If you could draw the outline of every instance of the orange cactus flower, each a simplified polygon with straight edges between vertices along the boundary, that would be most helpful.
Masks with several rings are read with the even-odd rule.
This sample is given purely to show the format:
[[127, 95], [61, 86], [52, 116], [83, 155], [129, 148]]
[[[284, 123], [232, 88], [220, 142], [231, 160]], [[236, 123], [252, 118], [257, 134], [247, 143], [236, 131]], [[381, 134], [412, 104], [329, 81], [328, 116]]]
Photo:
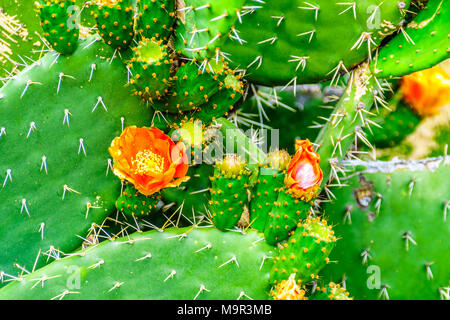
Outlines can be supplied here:
[[402, 78], [401, 91], [402, 89], [404, 99], [410, 106], [414, 110], [421, 116], [431, 116], [439, 113], [440, 108], [450, 103], [450, 76], [445, 70], [438, 66], [432, 68], [420, 71], [406, 76]]
[[295, 274], [291, 274], [288, 280], [283, 280], [278, 284], [271, 290], [271, 294], [274, 300], [309, 300], [305, 296], [305, 291], [299, 285], [295, 279]]
[[308, 140], [296, 140], [296, 153], [293, 157], [289, 165], [287, 173], [284, 182], [286, 186], [289, 190], [292, 196], [308, 202], [316, 196], [323, 179], [323, 173], [319, 165], [320, 157], [314, 150], [311, 142]]
[[132, 126], [125, 128], [120, 137], [115, 138], [112, 143], [109, 151], [114, 160], [114, 172], [120, 179], [130, 181], [136, 188], [141, 193], [148, 196], [160, 191], [161, 189], [171, 187], [176, 187], [190, 178], [186, 176], [188, 169], [188, 162], [184, 143], [175, 144], [170, 137], [166, 135], [160, 130], [156, 128], [139, 128]]

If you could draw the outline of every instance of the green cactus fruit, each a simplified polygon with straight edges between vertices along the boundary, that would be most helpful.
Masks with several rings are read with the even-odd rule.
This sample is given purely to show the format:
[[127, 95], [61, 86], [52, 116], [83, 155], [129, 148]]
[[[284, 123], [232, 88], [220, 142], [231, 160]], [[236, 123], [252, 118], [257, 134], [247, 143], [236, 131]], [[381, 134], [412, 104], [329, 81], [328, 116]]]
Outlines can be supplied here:
[[307, 217], [307, 218], [299, 222], [298, 227], [293, 233], [287, 242], [281, 246], [279, 255], [273, 260], [274, 264], [271, 273], [270, 279], [272, 283], [276, 284], [283, 280], [287, 280], [291, 274], [295, 274], [295, 279], [303, 284], [305, 284], [318, 278], [318, 272], [330, 261], [328, 257], [334, 246], [337, 240], [331, 226], [327, 225], [327, 221], [320, 218]]
[[164, 102], [160, 102], [156, 108], [156, 109], [173, 113], [188, 112], [186, 111], [196, 110], [203, 104], [208, 102], [211, 97], [219, 91], [220, 84], [220, 80], [219, 76], [225, 72], [223, 68], [213, 69], [208, 67], [204, 69], [200, 66], [198, 66], [195, 60], [187, 62], [182, 62], [180, 67], [171, 81], [171, 91]]
[[[139, 103], [124, 86], [127, 81], [127, 73], [123, 64], [117, 59], [111, 62], [105, 58], [112, 56], [112, 50], [96, 36], [80, 41], [80, 47], [70, 56], [55, 56], [54, 52], [45, 55], [40, 61], [14, 77], [0, 89], [0, 215], [2, 222], [0, 226], [0, 271], [11, 275], [24, 272], [13, 267], [14, 262], [30, 271], [34, 265], [38, 267], [45, 263], [48, 250], [70, 252], [80, 246], [82, 238], [93, 224], [100, 223], [114, 208], [114, 202], [120, 194], [120, 180], [112, 173], [112, 162], [107, 151], [114, 137], [119, 136], [124, 125], [147, 125], [152, 117], [147, 108]], [[40, 252], [39, 262], [35, 261]]]
[[380, 50], [377, 59], [373, 61], [371, 66], [378, 78], [389, 78], [398, 77], [429, 68], [450, 57], [448, 34], [450, 27], [450, 3], [445, 0], [432, 0], [427, 3], [426, 8], [419, 12], [415, 19], [404, 28], [401, 33]]
[[173, 31], [176, 17], [175, 8], [175, 0], [137, 0], [137, 9], [138, 13], [137, 18], [137, 25], [136, 30], [138, 34], [145, 38], [163, 41], [166, 43]]
[[131, 71], [133, 77], [130, 81], [136, 88], [135, 94], [144, 100], [152, 103], [161, 100], [163, 96], [167, 94], [170, 80], [170, 74], [172, 63], [172, 59], [170, 58], [167, 46], [149, 39], [145, 39], [140, 41], [138, 46], [132, 48], [133, 54], [129, 62], [129, 68]]
[[100, 2], [94, 6], [98, 7], [91, 11], [91, 14], [95, 17], [97, 30], [100, 35], [106, 43], [114, 48], [114, 49], [123, 50], [127, 49], [134, 37], [134, 12], [132, 0], [100, 0]]
[[371, 51], [379, 45], [384, 37], [396, 31], [411, 1], [403, 1], [391, 0], [363, 0], [355, 2], [338, 2], [326, 0], [318, 0], [311, 2], [300, 0], [269, 1], [256, 3], [248, 0], [246, 14], [242, 19], [242, 24], [236, 25], [238, 35], [228, 39], [220, 48], [232, 62], [232, 66], [247, 69], [247, 77], [250, 81], [268, 86], [293, 84], [312, 83], [331, 78], [352, 68], [372, 55]]
[[146, 196], [142, 194], [135, 189], [133, 185], [128, 184], [123, 191], [121, 195], [116, 202], [116, 208], [120, 211], [127, 216], [131, 217], [135, 217], [148, 215], [155, 211], [162, 197], [158, 194], [150, 196]]
[[245, 168], [246, 164], [235, 154], [226, 155], [222, 162], [217, 164], [215, 168], [214, 174], [211, 178], [211, 189], [210, 212], [211, 218], [216, 228], [220, 230], [230, 229], [237, 225], [245, 209], [248, 199], [247, 188], [249, 173]]
[[271, 264], [269, 258], [275, 255], [274, 248], [260, 240], [260, 235], [252, 231], [244, 235], [233, 232], [224, 233], [210, 227], [202, 228], [169, 228], [164, 232], [152, 231], [144, 233], [137, 233], [112, 241], [107, 241], [57, 261], [29, 275], [24, 275], [21, 281], [13, 282], [0, 290], [0, 300], [17, 299], [28, 300], [35, 299], [44, 300], [48, 299], [61, 300], [75, 299], [80, 300], [132, 300], [136, 299], [179, 300], [217, 300], [250, 299], [264, 300], [269, 299], [269, 285], [268, 281]]
[[235, 27], [243, 20], [242, 16], [246, 10], [244, 6], [245, 0], [213, 1], [207, 3], [203, 0], [187, 0], [183, 1], [185, 7], [178, 7], [178, 22], [175, 34], [175, 46], [181, 53], [188, 57], [201, 59], [209, 57], [219, 58], [221, 56], [220, 49], [222, 45], [229, 36], [235, 37], [239, 34]]
[[250, 220], [252, 228], [264, 232], [266, 224], [266, 222], [274, 204], [277, 200], [279, 194], [279, 190], [284, 187], [284, 177], [291, 158], [288, 152], [281, 150], [270, 152], [265, 165], [261, 165], [255, 187], [252, 191], [250, 207]]
[[329, 258], [336, 262], [325, 267], [322, 274], [324, 280], [338, 283], [342, 282], [356, 299], [400, 299], [422, 300], [443, 298], [448, 290], [450, 275], [450, 226], [448, 214], [449, 210], [450, 188], [448, 183], [450, 176], [450, 167], [446, 158], [433, 158], [419, 161], [365, 162], [357, 161], [343, 164], [350, 172], [363, 174], [352, 174], [352, 178], [346, 180], [347, 187], [332, 190], [338, 201], [327, 203], [324, 208], [335, 228], [336, 235], [341, 238]]
[[75, 3], [75, 0], [39, 0], [37, 4], [44, 36], [54, 50], [64, 55], [70, 55], [77, 49], [79, 36], [79, 27], [77, 24], [77, 19], [74, 7]]
[[350, 297], [350, 293], [343, 287], [341, 285], [330, 282], [327, 286], [321, 287], [317, 286], [315, 289], [315, 293], [309, 297], [309, 300], [352, 300], [354, 299]]
[[289, 238], [292, 231], [302, 219], [305, 219], [308, 215], [311, 208], [311, 204], [302, 200], [292, 197], [289, 191], [285, 190], [283, 183], [283, 188], [279, 188], [277, 199], [268, 213], [268, 218], [267, 216], [264, 232], [266, 241], [270, 244], [274, 245]]

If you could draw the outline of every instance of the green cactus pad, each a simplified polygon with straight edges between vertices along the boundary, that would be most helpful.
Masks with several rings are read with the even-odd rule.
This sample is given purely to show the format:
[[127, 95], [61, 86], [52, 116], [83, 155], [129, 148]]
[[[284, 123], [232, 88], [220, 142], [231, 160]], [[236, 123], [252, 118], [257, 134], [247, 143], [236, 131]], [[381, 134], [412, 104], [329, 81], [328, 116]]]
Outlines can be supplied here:
[[243, 7], [246, 0], [215, 1], [207, 2], [203, 0], [184, 0], [185, 7], [178, 8], [178, 24], [176, 30], [176, 39], [175, 43], [177, 50], [189, 57], [201, 59], [211, 57], [219, 58], [220, 54], [220, 48], [229, 36], [235, 36], [237, 32], [235, 27], [242, 21], [241, 12], [246, 10]]
[[159, 42], [156, 42], [152, 40], [145, 39], [139, 42], [139, 45], [133, 48], [133, 54], [129, 62], [129, 66], [133, 77], [130, 82], [134, 85], [136, 89], [135, 94], [142, 98], [144, 100], [152, 102], [160, 100], [168, 92], [170, 77], [170, 72], [172, 64], [172, 60], [169, 56], [167, 45], [163, 45]]
[[285, 244], [281, 246], [280, 254], [274, 260], [274, 265], [271, 274], [271, 283], [277, 283], [283, 280], [287, 280], [291, 274], [295, 274], [295, 279], [300, 281], [305, 284], [318, 278], [318, 273], [329, 261], [328, 257], [336, 242], [336, 238], [332, 230], [331, 226], [328, 226], [326, 221], [316, 218], [307, 217], [304, 221], [300, 221], [298, 227], [293, 234]]
[[43, 34], [54, 50], [65, 55], [70, 55], [77, 49], [79, 34], [79, 27], [77, 24], [77, 18], [73, 14], [76, 12], [71, 7], [75, 5], [75, 0], [53, 0], [49, 1], [45, 0], [39, 0], [38, 5], [38, 11], [40, 16], [42, 29], [43, 28], [44, 33]]
[[208, 102], [211, 97], [219, 91], [220, 82], [219, 81], [219, 75], [220, 75], [209, 69], [202, 70], [196, 63], [195, 61], [184, 63], [184, 61], [171, 82], [171, 92], [163, 103], [159, 103], [160, 107], [157, 108], [174, 113], [184, 112], [198, 109], [203, 104]]
[[269, 244], [275, 245], [277, 243], [287, 239], [293, 230], [297, 225], [301, 219], [304, 219], [308, 216], [311, 204], [301, 200], [293, 198], [288, 191], [282, 188], [278, 192], [278, 196], [276, 201], [268, 213], [264, 232], [266, 240]]
[[151, 39], [160, 40], [167, 42], [172, 32], [173, 32], [176, 15], [175, 10], [175, 0], [137, 0], [137, 9], [138, 13], [137, 18], [137, 25], [136, 29], [138, 34], [144, 38]]
[[138, 233], [113, 241], [107, 241], [71, 256], [55, 262], [29, 275], [24, 276], [22, 281], [12, 283], [0, 290], [0, 299], [22, 299], [27, 300], [36, 299], [119, 300], [143, 299], [174, 300], [218, 300], [253, 299], [264, 300], [269, 299], [269, 273], [271, 265], [270, 258], [274, 256], [274, 248], [260, 241], [260, 235], [251, 231], [245, 235], [233, 232], [226, 233], [207, 227], [203, 228], [167, 229], [163, 232], [152, 231], [145, 233]]
[[117, 0], [111, 4], [111, 1], [100, 1], [100, 4], [96, 5], [97, 8], [91, 11], [91, 13], [96, 19], [96, 23], [97, 31], [107, 44], [118, 50], [123, 50], [127, 49], [134, 37], [134, 12], [132, 0]]
[[224, 77], [222, 84], [219, 87], [219, 91], [209, 99], [209, 101], [201, 106], [198, 111], [193, 113], [194, 117], [201, 120], [206, 126], [218, 118], [223, 116], [227, 117], [234, 108], [237, 103], [243, 96], [243, 84], [236, 75], [230, 74]]
[[[340, 238], [329, 259], [338, 262], [329, 265], [323, 271], [323, 279], [344, 284], [356, 299], [438, 299], [449, 285], [450, 273], [450, 224], [448, 215], [450, 188], [448, 183], [450, 176], [450, 166], [442, 164], [442, 158], [413, 162], [400, 161], [390, 162], [359, 162], [355, 163], [362, 172], [364, 179], [355, 175], [345, 183], [350, 186], [332, 190], [339, 201], [327, 204], [324, 208], [335, 227], [336, 235]], [[353, 168], [349, 164], [346, 169]]]
[[41, 254], [37, 268], [48, 258], [43, 254], [52, 248], [68, 253], [80, 245], [84, 236], [93, 223], [99, 223], [114, 209], [114, 203], [120, 192], [120, 180], [112, 173], [112, 161], [107, 151], [114, 137], [119, 136], [124, 125], [147, 125], [152, 117], [146, 107], [139, 105], [137, 100], [129, 94], [129, 90], [124, 87], [127, 81], [127, 72], [120, 60], [108, 61], [105, 57], [112, 56], [112, 50], [95, 36], [82, 41], [72, 56], [59, 56], [52, 52], [43, 57], [38, 64], [33, 65], [9, 81], [0, 91], [0, 155], [0, 214], [2, 221], [0, 225], [0, 270], [11, 275], [23, 272], [13, 267], [14, 262], [31, 271], [40, 250]]
[[247, 187], [249, 174], [245, 169], [239, 169], [239, 172], [233, 173], [227, 170], [221, 168], [217, 165], [214, 172], [214, 176], [211, 177], [211, 191], [210, 212], [212, 220], [216, 228], [223, 230], [230, 229], [237, 225], [245, 209], [244, 208], [248, 201]]
[[143, 216], [151, 214], [156, 209], [161, 197], [160, 195], [145, 196], [136, 190], [133, 185], [127, 185], [121, 195], [116, 202], [116, 208], [127, 216], [132, 217], [139, 216]]
[[260, 167], [259, 175], [251, 197], [250, 210], [250, 220], [252, 228], [264, 232], [266, 226], [266, 222], [273, 207], [278, 198], [279, 190], [284, 187], [284, 181], [285, 173], [273, 169], [267, 165]]
[[232, 65], [247, 70], [247, 78], [253, 82], [270, 86], [291, 84], [312, 83], [331, 78], [352, 68], [367, 58], [370, 52], [378, 46], [383, 38], [396, 30], [399, 23], [404, 17], [403, 12], [409, 7], [410, 1], [403, 1], [405, 8], [399, 9], [399, 0], [363, 0], [355, 2], [338, 2], [326, 0], [316, 0], [312, 2], [300, 0], [257, 1], [248, 0], [246, 4], [248, 8], [242, 18], [242, 24], [236, 24], [238, 36], [231, 37], [219, 48], [233, 61]]
[[378, 78], [389, 78], [398, 77], [429, 68], [450, 57], [449, 40], [448, 32], [450, 28], [450, 3], [445, 0], [430, 0], [427, 5], [407, 27], [383, 48], [379, 52], [378, 58], [374, 60], [371, 66]]

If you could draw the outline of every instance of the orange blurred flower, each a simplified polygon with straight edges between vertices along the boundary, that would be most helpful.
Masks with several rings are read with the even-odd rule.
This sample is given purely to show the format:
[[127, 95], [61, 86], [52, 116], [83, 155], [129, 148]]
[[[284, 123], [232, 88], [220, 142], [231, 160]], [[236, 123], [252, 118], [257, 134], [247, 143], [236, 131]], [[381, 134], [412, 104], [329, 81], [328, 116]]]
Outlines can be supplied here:
[[119, 178], [131, 182], [136, 188], [141, 193], [148, 196], [160, 191], [161, 189], [171, 187], [176, 187], [190, 178], [185, 176], [188, 170], [188, 162], [184, 143], [175, 144], [170, 137], [166, 135], [160, 130], [156, 128], [139, 128], [132, 126], [125, 128], [120, 137], [115, 138], [112, 143], [109, 151], [114, 160], [114, 172]]
[[319, 165], [320, 157], [314, 150], [311, 142], [308, 140], [296, 140], [296, 153], [293, 157], [289, 165], [287, 173], [284, 181], [286, 186], [294, 197], [299, 198], [305, 201], [309, 201], [316, 196], [323, 179], [323, 173]]
[[445, 70], [438, 66], [432, 68], [420, 71], [403, 77], [401, 87], [404, 99], [411, 107], [414, 110], [421, 116], [429, 116], [438, 114], [441, 107], [450, 104], [450, 77]]
[[305, 291], [300, 287], [295, 279], [295, 274], [291, 274], [288, 280], [283, 280], [278, 284], [271, 290], [271, 294], [274, 300], [309, 300], [305, 296]]

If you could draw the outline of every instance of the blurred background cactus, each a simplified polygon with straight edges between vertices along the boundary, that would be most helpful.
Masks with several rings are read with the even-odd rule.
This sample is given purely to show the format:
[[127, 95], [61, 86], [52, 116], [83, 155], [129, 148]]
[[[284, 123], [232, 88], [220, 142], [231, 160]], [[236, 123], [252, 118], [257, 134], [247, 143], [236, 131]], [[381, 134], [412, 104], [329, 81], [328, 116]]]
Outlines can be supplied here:
[[450, 299], [450, 198], [448, 145], [450, 141], [450, 72], [448, 39], [450, 3], [444, 0], [414, 1], [366, 0], [344, 3], [336, 1], [248, 0], [217, 1], [195, 0], [71, 0], [25, 1], [0, 0], [0, 218], [0, 299], [263, 299], [288, 300], [409, 299]]

